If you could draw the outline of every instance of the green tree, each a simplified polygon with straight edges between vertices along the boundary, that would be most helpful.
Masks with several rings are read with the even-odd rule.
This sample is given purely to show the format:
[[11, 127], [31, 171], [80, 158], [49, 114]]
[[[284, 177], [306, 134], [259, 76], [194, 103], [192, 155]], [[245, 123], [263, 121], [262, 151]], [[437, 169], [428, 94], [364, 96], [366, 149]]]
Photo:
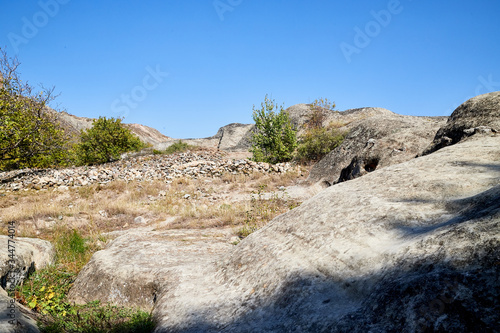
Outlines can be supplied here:
[[54, 89], [49, 89], [42, 87], [39, 91], [20, 79], [18, 72], [19, 62], [14, 58], [9, 58], [4, 50], [0, 50], [0, 169], [9, 169], [27, 167], [44, 167], [52, 165], [65, 158], [65, 145], [66, 137], [64, 132], [57, 122], [57, 113], [46, 106], [55, 98], [53, 94]]
[[121, 118], [113, 118], [99, 117], [99, 119], [95, 119], [91, 128], [81, 131], [80, 142], [76, 147], [77, 158], [80, 164], [96, 164], [110, 162], [119, 159], [121, 154], [130, 151], [137, 151], [145, 147], [145, 144], [127, 128], [121, 122]]
[[253, 153], [253, 160], [271, 163], [278, 163], [292, 160], [294, 151], [297, 146], [297, 141], [296, 132], [292, 125], [288, 114], [283, 108], [283, 106], [278, 106], [274, 100], [270, 100], [266, 94], [265, 100], [261, 105], [261, 109], [257, 109], [253, 106], [253, 118], [256, 127], [251, 139], [252, 146], [250, 151]]

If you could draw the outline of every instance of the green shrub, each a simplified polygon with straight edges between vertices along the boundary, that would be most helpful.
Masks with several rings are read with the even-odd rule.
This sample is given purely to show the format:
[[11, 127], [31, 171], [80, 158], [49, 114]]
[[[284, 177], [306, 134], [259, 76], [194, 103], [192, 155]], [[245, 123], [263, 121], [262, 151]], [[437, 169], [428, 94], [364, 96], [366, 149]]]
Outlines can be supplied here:
[[321, 98], [315, 100], [310, 106], [310, 113], [305, 124], [305, 133], [300, 136], [299, 143], [295, 156], [295, 160], [302, 164], [319, 161], [323, 157], [342, 143], [345, 137], [346, 133], [338, 129], [341, 125], [335, 126], [331, 124], [325, 128], [323, 125], [327, 118], [327, 111], [334, 111], [335, 103], [325, 98]]
[[345, 137], [346, 133], [334, 128], [314, 128], [308, 130], [301, 136], [296, 154], [296, 159], [299, 163], [306, 164], [310, 162], [317, 162], [323, 157], [342, 143]]
[[288, 114], [283, 108], [283, 106], [278, 106], [274, 100], [270, 100], [266, 94], [265, 100], [261, 105], [261, 109], [256, 109], [253, 106], [253, 118], [256, 127], [251, 139], [252, 146], [250, 151], [253, 153], [253, 160], [258, 162], [277, 163], [289, 161], [293, 158], [293, 154], [297, 144], [296, 132], [292, 125]]
[[163, 154], [168, 155], [181, 152], [184, 152], [188, 150], [193, 150], [200, 149], [196, 146], [190, 145], [186, 143], [181, 140], [179, 140], [168, 147], [163, 151], [157, 150], [153, 150], [153, 154]]
[[91, 128], [86, 130], [82, 130], [80, 138], [80, 142], [76, 147], [77, 156], [80, 164], [97, 164], [109, 162], [119, 159], [120, 155], [126, 152], [133, 151], [138, 151], [146, 146], [143, 142], [121, 123], [121, 119], [117, 118], [113, 118], [99, 117], [99, 119], [94, 120]]

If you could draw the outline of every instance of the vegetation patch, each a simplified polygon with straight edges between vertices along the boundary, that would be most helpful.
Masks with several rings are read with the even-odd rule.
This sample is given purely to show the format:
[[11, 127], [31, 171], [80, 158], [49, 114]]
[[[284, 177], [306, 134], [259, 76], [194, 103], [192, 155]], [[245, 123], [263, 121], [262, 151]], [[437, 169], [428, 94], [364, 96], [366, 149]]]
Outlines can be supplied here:
[[200, 149], [199, 148], [199, 147], [191, 145], [181, 140], [179, 140], [168, 147], [164, 150], [163, 151], [159, 150], [153, 150], [154, 155], [155, 154], [159, 154], [170, 155], [176, 153], [180, 153], [185, 152], [189, 150], [191, 151]]
[[288, 114], [283, 107], [277, 104], [266, 95], [260, 109], [253, 108], [253, 118], [256, 130], [251, 137], [252, 146], [250, 151], [252, 152], [254, 161], [272, 163], [272, 164], [290, 161], [293, 157], [294, 151], [297, 145], [296, 131], [293, 127]]
[[13, 296], [20, 302], [39, 314], [39, 326], [42, 332], [80, 333], [111, 332], [152, 332], [155, 327], [151, 314], [140, 310], [108, 305], [102, 305], [98, 302], [92, 302], [82, 305], [71, 304], [67, 300], [67, 296], [74, 282], [79, 271], [85, 265], [96, 250], [92, 237], [85, 238], [76, 230], [63, 229], [55, 231], [53, 241], [56, 251], [56, 264], [35, 272], [15, 290]]
[[267, 186], [264, 184], [259, 186], [257, 191], [252, 192], [251, 196], [250, 209], [245, 212], [246, 218], [243, 226], [237, 230], [236, 234], [242, 239], [264, 226], [275, 217], [284, 213], [300, 205], [298, 202], [289, 199], [286, 192], [282, 191], [281, 193], [271, 192], [266, 195], [265, 190]]
[[335, 103], [325, 99], [321, 98], [315, 100], [310, 106], [311, 111], [305, 125], [306, 131], [299, 137], [299, 142], [295, 156], [295, 160], [301, 164], [308, 164], [317, 162], [327, 154], [333, 150], [342, 143], [347, 134], [346, 131], [339, 129], [345, 125], [341, 123], [330, 123], [325, 126], [325, 122], [327, 118], [327, 112], [335, 112]]

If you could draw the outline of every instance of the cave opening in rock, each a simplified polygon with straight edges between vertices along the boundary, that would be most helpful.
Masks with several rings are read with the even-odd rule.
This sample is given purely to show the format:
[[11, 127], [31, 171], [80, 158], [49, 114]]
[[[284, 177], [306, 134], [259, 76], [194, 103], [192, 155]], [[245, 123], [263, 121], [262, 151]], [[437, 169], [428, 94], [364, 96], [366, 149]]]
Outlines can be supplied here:
[[364, 168], [367, 172], [371, 172], [375, 171], [378, 165], [379, 161], [379, 159], [377, 158], [375, 158], [368, 161], [367, 162], [364, 166]]

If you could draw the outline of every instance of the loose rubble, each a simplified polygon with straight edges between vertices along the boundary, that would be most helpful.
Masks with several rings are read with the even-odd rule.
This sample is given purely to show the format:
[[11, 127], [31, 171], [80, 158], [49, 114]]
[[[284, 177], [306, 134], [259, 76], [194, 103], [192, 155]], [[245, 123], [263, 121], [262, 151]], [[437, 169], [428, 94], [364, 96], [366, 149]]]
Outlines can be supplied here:
[[177, 178], [186, 177], [196, 179], [200, 177], [221, 177], [224, 173], [239, 174], [250, 174], [254, 172], [267, 173], [285, 173], [295, 168], [289, 163], [283, 163], [274, 165], [242, 159], [236, 160], [225, 158], [226, 153], [219, 151], [203, 151], [189, 152], [171, 155], [152, 155], [133, 157], [106, 164], [95, 166], [74, 167], [62, 169], [25, 169], [0, 173], [0, 192], [15, 191], [33, 189], [37, 190], [55, 188], [66, 190], [70, 187], [85, 186], [97, 183], [104, 184], [115, 180], [138, 181], [164, 180], [167, 184]]

